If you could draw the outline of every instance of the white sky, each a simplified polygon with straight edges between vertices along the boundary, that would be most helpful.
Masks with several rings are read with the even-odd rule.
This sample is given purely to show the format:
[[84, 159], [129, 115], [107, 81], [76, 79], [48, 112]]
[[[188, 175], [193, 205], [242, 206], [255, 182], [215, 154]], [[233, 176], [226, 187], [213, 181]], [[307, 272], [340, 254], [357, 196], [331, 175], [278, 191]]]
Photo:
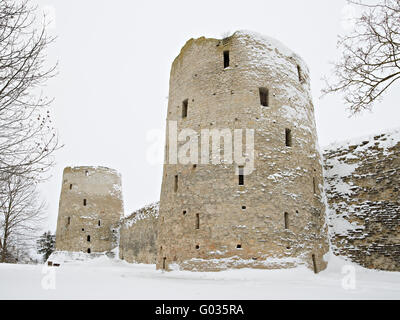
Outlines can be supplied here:
[[54, 232], [56, 225], [63, 167], [74, 165], [99, 165], [111, 167], [121, 172], [125, 204], [125, 215], [159, 198], [163, 165], [150, 163], [145, 156], [150, 146], [146, 136], [159, 129], [164, 137], [170, 66], [187, 40], [201, 36], [222, 38], [225, 33], [243, 29], [255, 31], [278, 39], [302, 57], [309, 66], [320, 146], [352, 137], [368, 134], [399, 126], [400, 109], [398, 105], [400, 90], [393, 88], [373, 112], [350, 118], [344, 107], [340, 96], [329, 96], [319, 100], [322, 84], [321, 78], [331, 70], [329, 62], [335, 60], [337, 55], [336, 45], [337, 35], [348, 29], [348, 23], [343, 23], [343, 18], [353, 11], [346, 7], [346, 0], [282, 0], [278, 1], [262, 0], [217, 0], [187, 1], [169, 0], [165, 1], [99, 0], [33, 0], [52, 17], [51, 33], [59, 37], [48, 53], [50, 62], [59, 60], [59, 75], [48, 83], [45, 93], [56, 98], [52, 111], [55, 123], [65, 147], [56, 154], [57, 164], [52, 171], [52, 178], [41, 187], [48, 205], [49, 227]]

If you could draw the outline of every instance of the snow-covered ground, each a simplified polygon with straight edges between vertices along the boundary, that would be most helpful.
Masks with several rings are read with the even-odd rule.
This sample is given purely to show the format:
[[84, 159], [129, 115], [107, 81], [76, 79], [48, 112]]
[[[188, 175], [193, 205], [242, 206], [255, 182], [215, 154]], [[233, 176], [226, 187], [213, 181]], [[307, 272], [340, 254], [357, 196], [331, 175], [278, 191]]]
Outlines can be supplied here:
[[154, 265], [130, 264], [123, 261], [103, 256], [95, 259], [65, 263], [59, 267], [48, 267], [41, 265], [22, 265], [0, 264], [0, 299], [184, 299], [340, 299], [400, 299], [400, 272], [387, 272], [365, 269], [336, 257], [331, 257], [328, 269], [316, 275], [311, 271], [303, 267], [285, 270], [266, 270], [244, 269], [209, 273], [177, 271], [168, 272], [156, 271]]

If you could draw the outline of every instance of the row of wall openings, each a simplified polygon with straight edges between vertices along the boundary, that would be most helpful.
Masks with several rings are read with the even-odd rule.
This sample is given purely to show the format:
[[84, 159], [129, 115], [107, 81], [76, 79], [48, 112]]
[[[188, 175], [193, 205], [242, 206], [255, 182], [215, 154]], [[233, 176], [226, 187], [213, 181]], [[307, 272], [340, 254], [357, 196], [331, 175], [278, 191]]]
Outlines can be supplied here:
[[183, 101], [182, 104], [182, 118], [186, 118], [188, 113], [188, 99], [187, 99]]
[[229, 67], [230, 63], [229, 51], [227, 50], [223, 52], [224, 65], [224, 69], [228, 67]]
[[238, 169], [239, 173], [238, 171], [238, 184], [240, 185], [244, 185], [244, 168], [243, 166], [239, 166]]

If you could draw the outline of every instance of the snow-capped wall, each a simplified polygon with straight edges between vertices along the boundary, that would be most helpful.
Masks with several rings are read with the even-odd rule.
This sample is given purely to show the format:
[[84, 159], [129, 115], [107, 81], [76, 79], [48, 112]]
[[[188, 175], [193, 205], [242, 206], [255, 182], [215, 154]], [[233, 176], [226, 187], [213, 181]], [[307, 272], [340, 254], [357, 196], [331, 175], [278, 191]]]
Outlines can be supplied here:
[[347, 256], [353, 261], [369, 268], [400, 271], [400, 128], [391, 131], [371, 136], [333, 144], [324, 149], [325, 186], [329, 207], [328, 211], [329, 223], [329, 230], [333, 252], [338, 255]]
[[159, 202], [155, 202], [140, 209], [134, 212], [129, 216], [125, 218], [121, 221], [120, 234], [119, 255], [120, 259], [123, 259], [131, 263], [141, 263], [152, 264], [156, 263], [156, 253], [157, 255], [156, 241], [158, 229]]

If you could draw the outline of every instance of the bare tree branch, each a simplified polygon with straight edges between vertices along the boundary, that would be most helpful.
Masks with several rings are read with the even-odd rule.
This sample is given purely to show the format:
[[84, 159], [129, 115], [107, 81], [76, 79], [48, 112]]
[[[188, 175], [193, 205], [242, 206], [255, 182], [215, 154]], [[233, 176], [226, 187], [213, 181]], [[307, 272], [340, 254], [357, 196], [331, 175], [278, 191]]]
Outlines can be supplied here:
[[380, 99], [383, 95], [400, 77], [400, 0], [381, 0], [375, 4], [367, 4], [360, 0], [347, 0], [351, 4], [362, 7], [364, 11], [360, 17], [356, 19], [355, 28], [351, 34], [339, 37], [338, 46], [342, 51], [342, 57], [334, 66], [333, 77], [329, 79], [325, 78], [326, 85], [322, 92], [324, 94], [342, 92], [346, 104], [352, 114], [358, 113], [366, 109], [371, 109], [376, 101]]

